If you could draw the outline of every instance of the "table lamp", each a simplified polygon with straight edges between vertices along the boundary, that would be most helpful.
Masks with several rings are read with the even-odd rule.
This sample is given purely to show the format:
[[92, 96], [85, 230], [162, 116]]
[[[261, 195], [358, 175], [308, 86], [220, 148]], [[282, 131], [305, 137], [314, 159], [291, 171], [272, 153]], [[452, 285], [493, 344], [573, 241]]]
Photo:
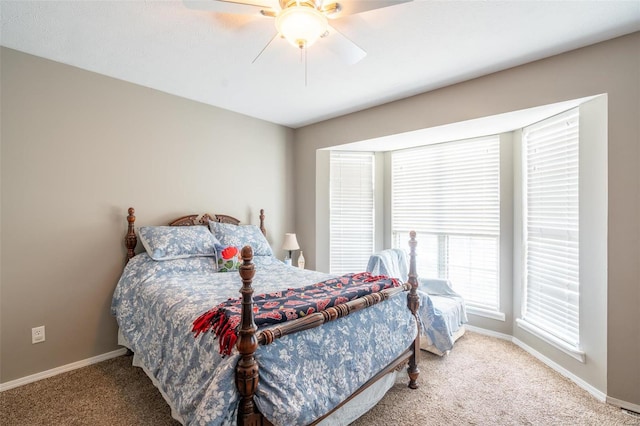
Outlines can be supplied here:
[[300, 249], [295, 233], [285, 233], [284, 243], [283, 244], [282, 249], [288, 251], [288, 256], [285, 260], [285, 264], [290, 265], [292, 264], [292, 251]]

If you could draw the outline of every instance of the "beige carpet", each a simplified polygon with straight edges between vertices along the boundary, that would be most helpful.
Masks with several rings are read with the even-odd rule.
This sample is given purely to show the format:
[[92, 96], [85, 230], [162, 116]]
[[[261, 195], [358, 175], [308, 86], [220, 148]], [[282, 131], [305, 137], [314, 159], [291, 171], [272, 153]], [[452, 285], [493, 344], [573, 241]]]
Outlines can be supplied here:
[[[600, 402], [511, 343], [474, 333], [468, 332], [448, 356], [441, 358], [422, 352], [420, 386], [418, 390], [409, 390], [403, 378], [374, 409], [355, 422], [353, 426], [437, 425], [640, 425], [640, 417], [629, 414], [615, 407]], [[141, 370], [130, 365], [131, 358], [124, 356], [0, 393], [0, 424], [4, 426], [55, 425], [149, 425], [158, 426], [179, 424], [170, 418], [170, 410], [151, 382]]]

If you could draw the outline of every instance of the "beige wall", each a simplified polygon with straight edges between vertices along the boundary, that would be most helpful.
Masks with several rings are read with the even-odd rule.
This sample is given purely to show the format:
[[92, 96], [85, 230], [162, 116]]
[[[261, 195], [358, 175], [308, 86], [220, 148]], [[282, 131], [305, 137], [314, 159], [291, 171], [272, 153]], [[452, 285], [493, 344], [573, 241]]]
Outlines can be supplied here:
[[296, 182], [295, 216], [297, 237], [309, 246], [304, 250], [310, 267], [315, 267], [316, 253], [316, 195], [315, 191], [316, 149], [477, 118], [604, 93], [608, 93], [608, 269], [607, 382], [606, 391], [609, 397], [640, 405], [640, 281], [640, 148], [640, 32], [630, 35], [445, 88], [302, 128], [295, 131], [294, 159]]
[[[257, 223], [260, 208], [266, 209], [268, 237], [274, 247], [280, 246], [283, 233], [293, 230], [292, 130], [287, 128], [7, 49], [1, 49], [1, 160], [2, 244], [0, 302], [1, 343], [0, 362], [1, 383], [116, 350], [116, 323], [109, 311], [112, 293], [123, 266], [127, 207], [135, 206], [139, 224], [161, 224], [182, 214], [206, 212], [231, 214], [246, 222]], [[31, 327], [46, 325], [46, 342], [31, 345]]]

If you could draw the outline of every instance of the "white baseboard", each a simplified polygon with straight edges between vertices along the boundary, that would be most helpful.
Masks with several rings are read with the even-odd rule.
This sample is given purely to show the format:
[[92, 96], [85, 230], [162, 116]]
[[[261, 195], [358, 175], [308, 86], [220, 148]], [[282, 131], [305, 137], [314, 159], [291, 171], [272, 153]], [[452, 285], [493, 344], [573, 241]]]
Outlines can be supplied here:
[[607, 396], [606, 401], [606, 402], [610, 404], [636, 413], [640, 413], [640, 405], [621, 400]]
[[606, 394], [599, 390], [571, 372], [550, 359], [513, 336], [512, 342], [557, 372], [566, 377], [588, 392], [597, 399], [602, 402], [606, 402]]
[[470, 331], [480, 334], [489, 336], [512, 342], [514, 338], [510, 335], [481, 328], [467, 324], [465, 324], [465, 328]]
[[513, 336], [476, 327], [467, 325], [464, 326], [469, 330], [476, 333], [498, 338], [512, 342], [557, 372], [566, 377], [588, 392], [601, 402], [607, 402], [613, 405], [628, 409], [637, 412], [640, 407], [638, 405], [624, 401], [619, 400], [609, 397], [604, 393], [583, 380], [563, 367], [558, 364]]
[[30, 383], [34, 382], [60, 374], [80, 368], [94, 364], [110, 359], [123, 355], [128, 351], [125, 347], [117, 350], [90, 358], [65, 365], [48, 370], [4, 383], [0, 383], [0, 392], [21, 386]]

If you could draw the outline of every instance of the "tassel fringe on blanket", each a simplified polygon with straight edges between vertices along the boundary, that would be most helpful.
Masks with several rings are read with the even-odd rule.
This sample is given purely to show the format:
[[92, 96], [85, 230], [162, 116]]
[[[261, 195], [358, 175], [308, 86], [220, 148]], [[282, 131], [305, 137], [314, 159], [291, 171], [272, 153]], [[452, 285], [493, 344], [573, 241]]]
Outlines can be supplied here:
[[[299, 318], [391, 287], [397, 287], [401, 285], [399, 280], [385, 276], [373, 276], [368, 272], [348, 274], [300, 288], [290, 288], [283, 291], [258, 295], [253, 297], [254, 320], [258, 328]], [[230, 355], [237, 340], [237, 330], [241, 320], [241, 298], [228, 300], [201, 315], [194, 321], [192, 330], [196, 337], [209, 331], [213, 332], [219, 341], [219, 351], [223, 356]]]

